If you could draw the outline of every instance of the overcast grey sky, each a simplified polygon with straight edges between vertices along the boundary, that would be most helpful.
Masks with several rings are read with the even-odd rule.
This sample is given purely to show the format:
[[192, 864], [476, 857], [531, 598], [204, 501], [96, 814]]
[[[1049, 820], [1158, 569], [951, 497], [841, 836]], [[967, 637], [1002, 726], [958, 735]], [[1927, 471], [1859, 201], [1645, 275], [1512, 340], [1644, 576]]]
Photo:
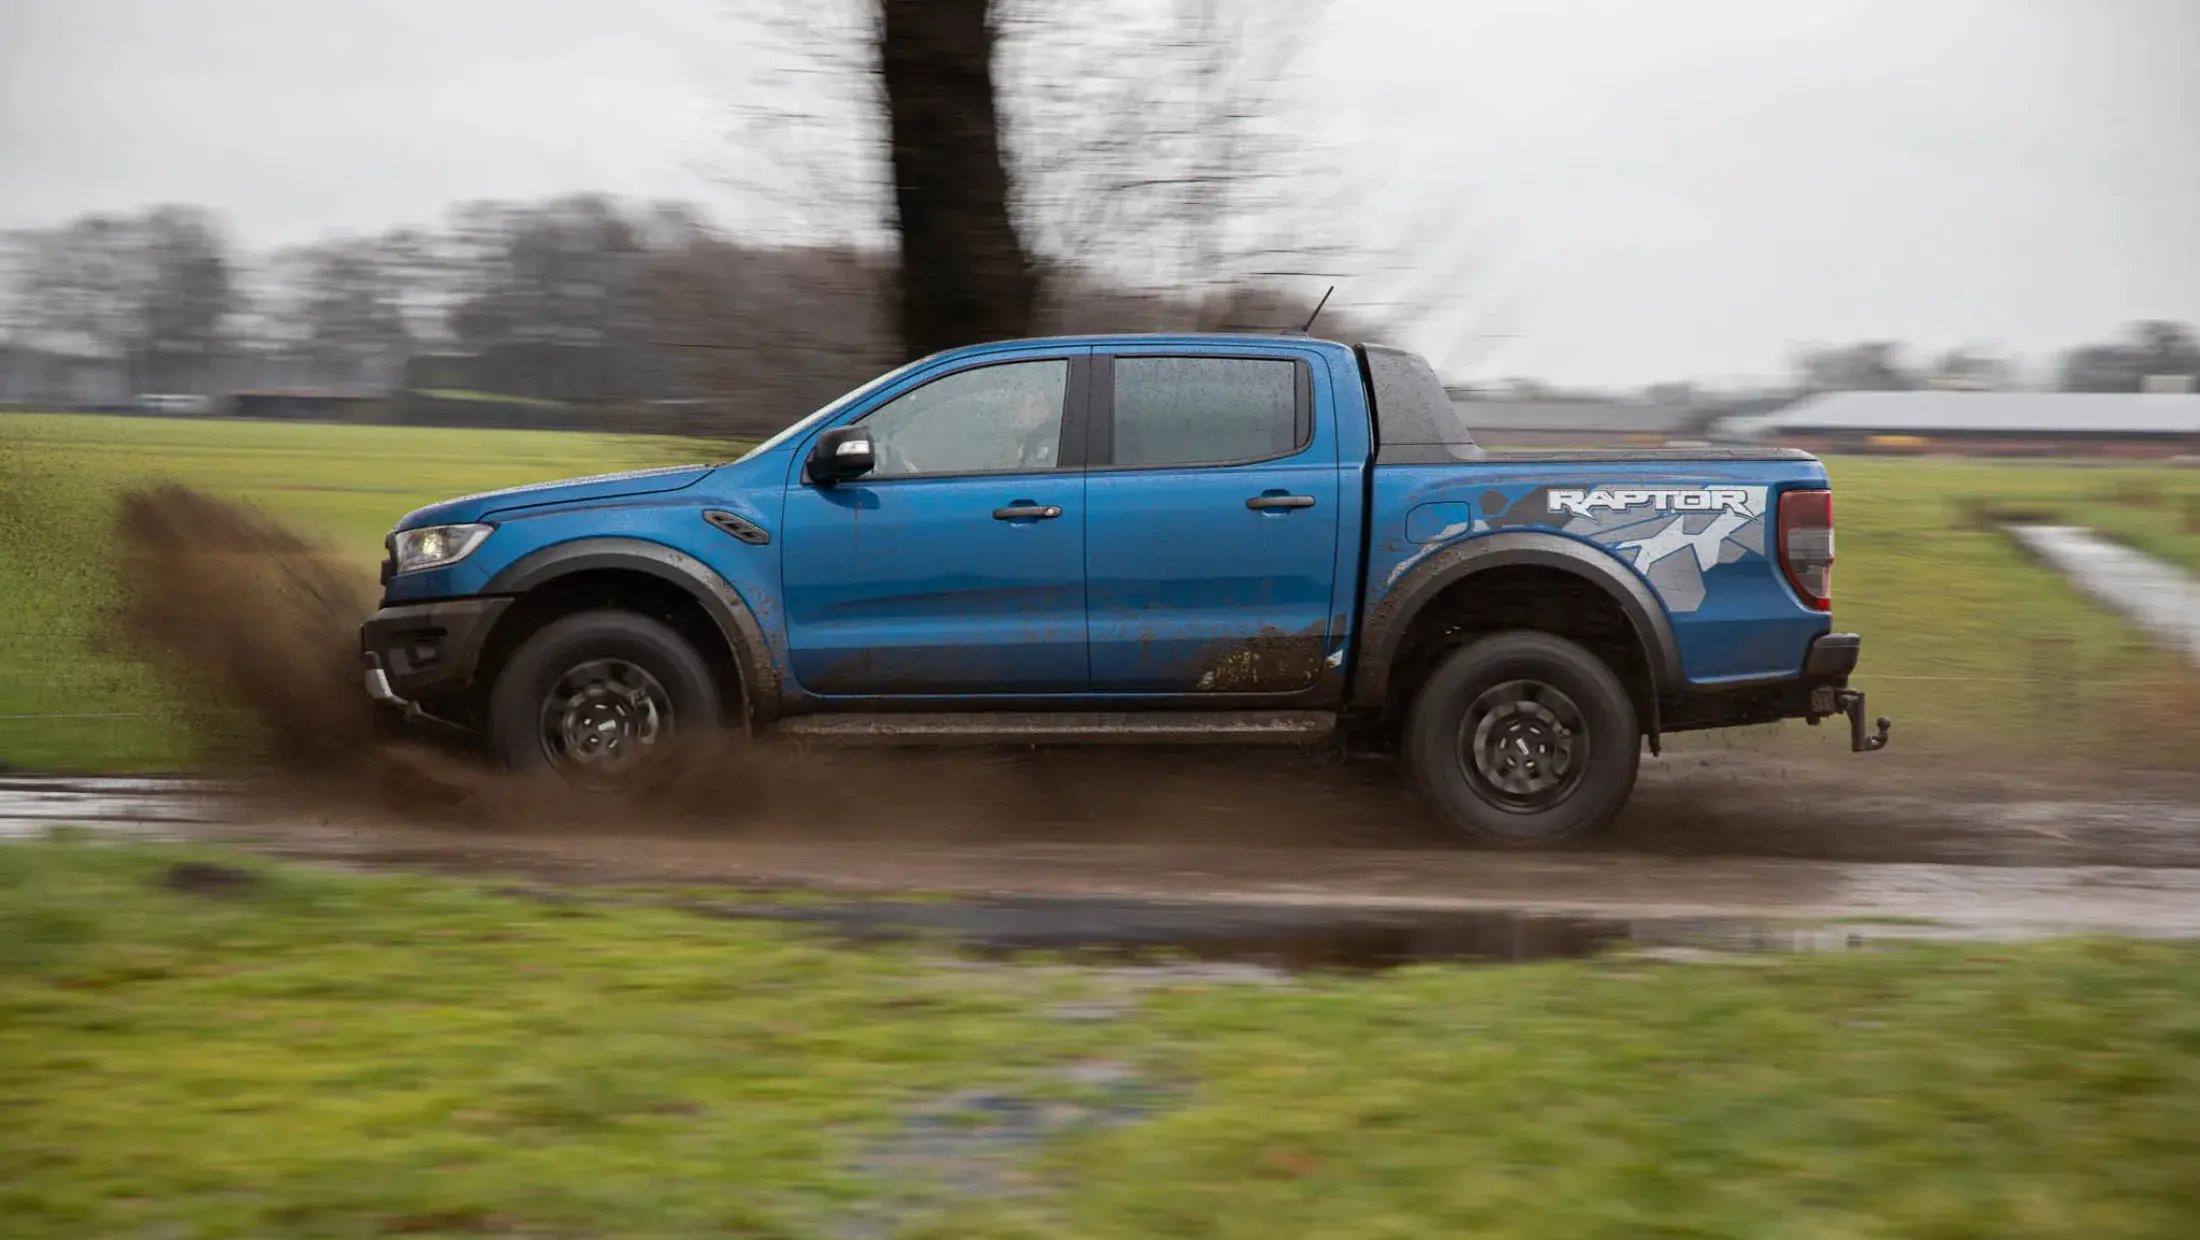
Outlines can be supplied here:
[[[1400, 217], [1449, 216], [1462, 243], [1461, 311], [1413, 340], [1462, 377], [1528, 373], [1580, 384], [1778, 373], [1798, 341], [1890, 336], [1931, 348], [1976, 341], [2043, 357], [2138, 316], [2200, 320], [2200, 0], [1335, 0], [1309, 55], [1306, 120]], [[214, 207], [255, 247], [435, 218], [451, 200], [588, 190], [729, 204], [711, 177], [727, 160], [724, 114], [751, 78], [752, 51], [721, 0], [0, 0], [0, 227], [49, 222], [78, 212], [180, 200]]]

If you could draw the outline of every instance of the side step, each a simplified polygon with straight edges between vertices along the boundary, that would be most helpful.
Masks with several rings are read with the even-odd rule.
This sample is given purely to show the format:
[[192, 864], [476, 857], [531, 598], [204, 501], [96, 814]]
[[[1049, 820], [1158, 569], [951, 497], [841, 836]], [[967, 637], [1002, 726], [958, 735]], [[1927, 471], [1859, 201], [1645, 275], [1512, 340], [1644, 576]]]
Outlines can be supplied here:
[[844, 744], [896, 745], [1019, 744], [1056, 743], [1069, 744], [1301, 744], [1319, 741], [1336, 730], [1336, 714], [1316, 711], [1169, 711], [1107, 712], [996, 711], [976, 712], [813, 714], [782, 720], [775, 729], [785, 736]]

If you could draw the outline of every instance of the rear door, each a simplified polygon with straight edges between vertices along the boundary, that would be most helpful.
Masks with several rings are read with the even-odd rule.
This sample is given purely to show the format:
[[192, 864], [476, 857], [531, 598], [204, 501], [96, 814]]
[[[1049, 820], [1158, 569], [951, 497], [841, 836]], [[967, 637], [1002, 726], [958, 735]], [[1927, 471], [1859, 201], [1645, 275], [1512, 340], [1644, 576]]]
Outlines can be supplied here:
[[1213, 353], [1156, 346], [1095, 354], [1086, 486], [1086, 575], [1092, 690], [1104, 694], [1289, 694], [1314, 685], [1327, 643], [1337, 548], [1340, 494], [1334, 434], [1316, 425], [1311, 361], [1287, 349]]

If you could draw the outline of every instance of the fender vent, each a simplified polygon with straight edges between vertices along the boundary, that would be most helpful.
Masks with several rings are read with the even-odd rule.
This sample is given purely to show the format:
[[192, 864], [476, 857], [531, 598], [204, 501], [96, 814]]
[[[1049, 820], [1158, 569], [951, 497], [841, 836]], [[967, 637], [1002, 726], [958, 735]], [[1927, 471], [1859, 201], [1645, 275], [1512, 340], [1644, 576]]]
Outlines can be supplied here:
[[767, 545], [770, 541], [770, 534], [765, 529], [746, 519], [732, 513], [719, 510], [707, 510], [702, 513], [703, 520], [747, 545]]

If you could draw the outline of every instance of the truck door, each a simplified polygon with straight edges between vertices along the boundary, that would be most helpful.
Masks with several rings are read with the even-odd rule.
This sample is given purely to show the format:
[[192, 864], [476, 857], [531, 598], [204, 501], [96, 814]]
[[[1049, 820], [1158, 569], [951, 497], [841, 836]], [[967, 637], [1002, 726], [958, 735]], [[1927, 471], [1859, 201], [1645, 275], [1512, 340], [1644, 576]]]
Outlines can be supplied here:
[[980, 362], [899, 394], [859, 420], [872, 432], [877, 464], [869, 475], [828, 488], [790, 479], [784, 521], [783, 581], [792, 669], [801, 686], [820, 695], [874, 696], [1083, 692], [1089, 683], [1085, 629], [1083, 564], [1086, 521], [1083, 474], [1064, 460], [1064, 434], [1082, 437], [1084, 353]]
[[1176, 352], [1157, 346], [1151, 351], [1124, 348], [1094, 358], [1091, 438], [1087, 450], [1087, 600], [1093, 692], [1192, 694], [1291, 693], [1314, 685], [1327, 644], [1338, 535], [1340, 493], [1334, 432], [1315, 426], [1310, 363], [1287, 350], [1226, 355]]

